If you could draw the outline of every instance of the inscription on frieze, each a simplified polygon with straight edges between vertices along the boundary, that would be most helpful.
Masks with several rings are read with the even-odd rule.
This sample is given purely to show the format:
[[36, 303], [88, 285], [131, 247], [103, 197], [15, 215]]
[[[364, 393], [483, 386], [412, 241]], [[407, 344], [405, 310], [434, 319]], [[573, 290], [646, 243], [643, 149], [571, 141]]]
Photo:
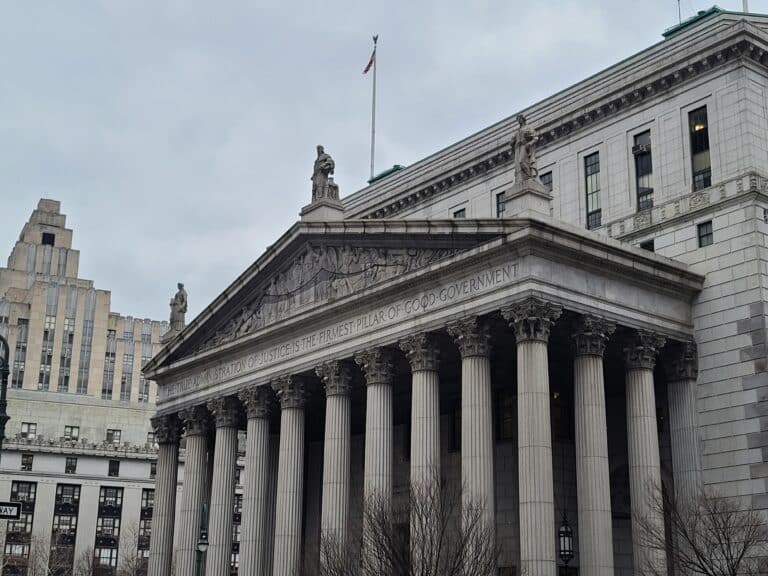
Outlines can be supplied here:
[[199, 373], [159, 386], [158, 394], [161, 401], [186, 393], [202, 389], [267, 368], [277, 363], [349, 340], [377, 329], [386, 327], [478, 296], [514, 282], [518, 272], [518, 263], [505, 263], [470, 276], [446, 283], [439, 287], [418, 293], [413, 295], [330, 324], [301, 336], [262, 348], [238, 358], [206, 369]]

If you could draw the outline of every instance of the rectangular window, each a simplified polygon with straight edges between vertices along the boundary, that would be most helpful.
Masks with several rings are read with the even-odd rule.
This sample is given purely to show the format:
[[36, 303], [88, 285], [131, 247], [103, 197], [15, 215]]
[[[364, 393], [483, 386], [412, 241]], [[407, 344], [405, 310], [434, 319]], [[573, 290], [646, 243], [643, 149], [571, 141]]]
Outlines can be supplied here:
[[632, 149], [635, 161], [637, 200], [637, 207], [638, 211], [649, 209], [653, 207], [653, 173], [651, 147], [650, 131], [646, 131], [634, 137], [634, 145]]
[[700, 190], [711, 186], [711, 172], [710, 149], [708, 133], [708, 125], [707, 108], [704, 106], [689, 113], [689, 125], [693, 182], [693, 191]]
[[28, 319], [19, 318], [17, 326], [17, 337], [14, 356], [13, 371], [11, 387], [15, 389], [20, 389], [23, 385], [28, 338]]
[[74, 318], [64, 318], [64, 330], [62, 342], [62, 347], [60, 357], [60, 368], [58, 384], [58, 391], [64, 393], [69, 392], [70, 370], [71, 366], [74, 337], [74, 330], [75, 322]]
[[19, 482], [15, 481], [12, 483], [10, 501], [17, 502], [34, 503], [36, 498], [36, 483], [32, 482]]
[[96, 536], [109, 536], [118, 537], [120, 532], [120, 518], [110, 517], [99, 517], [97, 519]]
[[118, 460], [109, 460], [108, 467], [108, 476], [113, 477], [119, 477], [120, 461]]
[[108, 443], [119, 444], [121, 440], [121, 429], [107, 429], [105, 441]]
[[53, 531], [57, 534], [62, 534], [73, 535], [76, 533], [77, 523], [77, 516], [69, 515], [55, 515], [53, 522]]
[[77, 457], [67, 457], [65, 465], [65, 474], [75, 474], [77, 467]]
[[157, 468], [157, 463], [158, 462], [154, 461], [150, 463], [150, 479], [152, 479], [156, 478]]
[[65, 426], [64, 431], [64, 439], [68, 441], [79, 441], [79, 426]]
[[713, 242], [713, 235], [712, 222], [710, 221], [698, 224], [698, 243], [699, 247], [703, 247], [711, 245]]
[[142, 493], [141, 506], [142, 509], [146, 509], [153, 508], [154, 504], [154, 489], [143, 489]]
[[466, 217], [466, 208], [462, 208], [453, 212], [453, 218], [456, 219], [465, 219]]
[[94, 326], [96, 299], [96, 295], [95, 290], [91, 289], [86, 293], [85, 300], [85, 308], [83, 322], [83, 330], [79, 365], [77, 379], [77, 394], [86, 394], [88, 386], [92, 349]]
[[42, 232], [42, 239], [41, 244], [44, 245], [54, 246], [55, 244], [55, 234], [46, 232]]
[[599, 152], [596, 152], [584, 157], [585, 177], [586, 208], [587, 224], [587, 229], [593, 229], [601, 226], [601, 215], [600, 192], [601, 188], [600, 181], [600, 167]]
[[121, 507], [122, 505], [122, 500], [123, 492], [122, 488], [108, 487], [102, 487], [100, 490], [99, 503], [106, 506]]
[[31, 535], [33, 518], [33, 514], [23, 512], [18, 520], [9, 520], [7, 524], [7, 532], [13, 533], [19, 535]]
[[651, 239], [640, 243], [640, 248], [648, 251], [653, 252], [655, 251], [654, 240], [655, 239]]
[[16, 544], [8, 543], [5, 544], [4, 553], [6, 557], [28, 558], [29, 556], [30, 544]]
[[116, 351], [116, 334], [114, 330], [108, 330], [105, 356], [103, 377], [101, 397], [108, 400], [112, 399], [114, 380], [115, 359]]
[[79, 504], [80, 492], [80, 485], [58, 484], [56, 492], [56, 504], [64, 504], [75, 505]]
[[133, 341], [125, 342], [125, 348], [123, 358], [123, 370], [121, 378], [120, 395], [120, 401], [130, 401], [133, 377], [134, 351], [134, 345]]
[[496, 218], [503, 218], [505, 211], [506, 207], [505, 196], [505, 192], [501, 192], [496, 194]]
[[115, 548], [96, 548], [94, 554], [94, 562], [97, 566], [110, 567], [117, 567], [117, 556], [118, 550]]
[[21, 454], [21, 471], [32, 471], [33, 465], [33, 454]]
[[546, 188], [552, 193], [553, 187], [553, 176], [551, 171], [541, 174], [539, 178], [542, 185]]
[[34, 440], [36, 437], [36, 431], [37, 427], [36, 423], [26, 422], [22, 422], [21, 427], [21, 437], [27, 439]]

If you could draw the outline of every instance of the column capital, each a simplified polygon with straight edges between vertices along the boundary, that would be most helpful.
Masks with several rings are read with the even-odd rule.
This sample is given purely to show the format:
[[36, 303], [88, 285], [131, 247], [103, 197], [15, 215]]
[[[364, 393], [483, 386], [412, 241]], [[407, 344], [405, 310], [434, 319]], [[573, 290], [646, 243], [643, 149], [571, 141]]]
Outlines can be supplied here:
[[695, 380], [698, 375], [698, 355], [696, 341], [690, 340], [691, 341], [677, 342], [672, 346], [669, 354], [665, 359], [664, 366], [668, 382], [684, 380]]
[[501, 314], [514, 330], [517, 342], [530, 340], [547, 342], [549, 337], [552, 326], [562, 313], [562, 306], [536, 297], [529, 297], [501, 309]]
[[181, 436], [181, 426], [176, 414], [156, 416], [151, 419], [151, 424], [156, 436], [156, 440], [158, 444], [178, 444]]
[[425, 370], [434, 371], [438, 370], [440, 357], [440, 352], [439, 347], [433, 335], [429, 333], [420, 333], [408, 336], [400, 340], [399, 345], [400, 349], [404, 352], [410, 364], [412, 371], [421, 371]]
[[487, 357], [490, 353], [491, 347], [489, 327], [487, 321], [483, 320], [477, 316], [472, 316], [458, 321], [448, 325], [447, 330], [449, 334], [453, 339], [459, 350], [462, 358], [477, 356]]
[[245, 407], [248, 419], [264, 419], [269, 417], [272, 403], [273, 393], [272, 389], [267, 385], [252, 385], [239, 393], [238, 397]]
[[207, 435], [211, 427], [211, 415], [204, 405], [198, 405], [182, 410], [179, 414], [179, 418], [184, 423], [186, 437], [198, 435]]
[[305, 391], [305, 383], [303, 377], [296, 375], [284, 375], [278, 377], [272, 381], [271, 386], [276, 393], [282, 409], [299, 408], [304, 408], [306, 402]]
[[657, 355], [660, 349], [666, 341], [665, 337], [655, 332], [647, 330], [636, 330], [627, 338], [624, 349], [625, 360], [627, 369], [642, 369], [653, 370], [655, 366]]
[[390, 349], [381, 347], [364, 350], [356, 353], [354, 358], [356, 363], [361, 367], [365, 375], [367, 385], [380, 384], [391, 384], [394, 376], [394, 364]]
[[352, 380], [351, 367], [348, 362], [340, 360], [334, 360], [323, 364], [315, 368], [315, 372], [322, 381], [326, 392], [326, 396], [344, 395], [345, 396], [350, 394]]
[[216, 428], [235, 427], [239, 425], [241, 409], [239, 402], [234, 396], [229, 396], [218, 398], [211, 400], [207, 403], [207, 407], [213, 416]]
[[616, 326], [614, 322], [597, 316], [589, 315], [583, 315], [577, 319], [573, 336], [575, 352], [577, 356], [586, 355], [599, 356], [603, 356], [606, 344], [611, 335], [614, 333]]

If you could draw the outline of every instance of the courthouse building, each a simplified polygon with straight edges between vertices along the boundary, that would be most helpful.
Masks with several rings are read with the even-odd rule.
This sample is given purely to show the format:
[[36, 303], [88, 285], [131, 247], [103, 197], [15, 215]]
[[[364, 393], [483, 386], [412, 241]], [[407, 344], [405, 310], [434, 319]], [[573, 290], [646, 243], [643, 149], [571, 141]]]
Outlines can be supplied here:
[[72, 234], [56, 200], [40, 200], [21, 232], [5, 267], [0, 269], [0, 333], [10, 345], [8, 396], [9, 420], [0, 463], [0, 501], [22, 501], [21, 519], [0, 523], [2, 550], [2, 574], [43, 574], [68, 575], [73, 566], [88, 564], [94, 556], [100, 574], [113, 573], [119, 562], [139, 568], [149, 553], [157, 450], [150, 420], [155, 408], [156, 385], [142, 376], [141, 368], [160, 348], [161, 335], [168, 330], [168, 323], [122, 316], [110, 310], [110, 292], [95, 288], [93, 282], [79, 277], [79, 251], [72, 248]]
[[[247, 432], [240, 555], [242, 574], [293, 576], [317, 566], [323, 534], [352, 539], [368, 496], [405, 497], [411, 480], [428, 481], [436, 467], [447, 483], [462, 484], [494, 528], [500, 550], [499, 575], [554, 576], [559, 568], [556, 533], [564, 515], [575, 530], [575, 555], [569, 569], [585, 575], [631, 574], [658, 557], [638, 544], [636, 522], [643, 516], [665, 527], [649, 508], [649, 493], [664, 480], [683, 499], [703, 485], [768, 511], [768, 373], [765, 339], [768, 286], [768, 17], [712, 9], [666, 32], [661, 42], [528, 108], [339, 200], [328, 155], [319, 148], [311, 200], [295, 223], [147, 365], [144, 376], [158, 382], [156, 437], [159, 447], [150, 576], [193, 575], [203, 511], [207, 509], [208, 548], [204, 558], [207, 576], [229, 575], [238, 431]], [[186, 442], [185, 475], [177, 497], [178, 450], [182, 437]]]

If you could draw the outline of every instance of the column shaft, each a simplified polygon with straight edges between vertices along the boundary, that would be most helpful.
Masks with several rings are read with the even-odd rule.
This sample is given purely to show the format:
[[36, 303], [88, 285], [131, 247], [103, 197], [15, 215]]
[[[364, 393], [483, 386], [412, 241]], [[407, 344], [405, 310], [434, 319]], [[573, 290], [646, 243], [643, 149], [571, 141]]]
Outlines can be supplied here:
[[351, 402], [348, 394], [338, 394], [327, 397], [326, 411], [323, 473], [321, 531], [324, 537], [334, 539], [341, 545], [347, 538], [350, 490], [350, 468]]
[[180, 513], [180, 533], [176, 557], [176, 573], [181, 574], [195, 574], [197, 547], [202, 517], [202, 510], [205, 499], [206, 478], [207, 470], [207, 438], [204, 434], [187, 435], [184, 474], [184, 480]]
[[387, 501], [391, 501], [393, 489], [393, 442], [392, 387], [388, 382], [367, 385], [365, 450], [364, 459], [364, 496], [367, 501], [373, 498], [382, 498]]
[[269, 450], [269, 419], [265, 417], [248, 418], [242, 518], [240, 552], [241, 563], [239, 568], [243, 574], [261, 574], [261, 568], [266, 560], [267, 550], [266, 543], [268, 484]]
[[273, 573], [274, 548], [275, 540], [276, 514], [276, 500], [280, 436], [274, 434], [269, 437], [268, 478], [266, 512], [265, 543], [266, 551], [260, 574], [267, 576]]
[[153, 519], [153, 535], [150, 545], [150, 555], [148, 565], [148, 574], [155, 576], [171, 576], [178, 472], [179, 429], [175, 418], [166, 416], [153, 419], [152, 423], [157, 435], [159, 445], [155, 493], [155, 505]]
[[410, 473], [411, 485], [416, 489], [428, 489], [427, 486], [439, 482], [440, 474], [440, 432], [439, 377], [436, 370], [419, 370], [412, 373], [411, 456], [411, 469]]

